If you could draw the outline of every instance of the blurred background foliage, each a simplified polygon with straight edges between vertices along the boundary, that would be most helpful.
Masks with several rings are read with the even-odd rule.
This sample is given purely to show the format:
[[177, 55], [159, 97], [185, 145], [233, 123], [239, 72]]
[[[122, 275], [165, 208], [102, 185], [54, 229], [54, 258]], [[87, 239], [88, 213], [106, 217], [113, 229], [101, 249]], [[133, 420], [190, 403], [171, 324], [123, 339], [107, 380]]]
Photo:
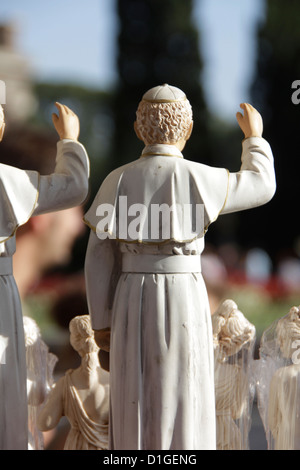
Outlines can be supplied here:
[[[273, 258], [275, 265], [279, 263], [283, 256], [289, 255], [299, 257], [299, 223], [296, 216], [299, 197], [298, 192], [300, 165], [298, 154], [299, 116], [299, 107], [292, 102], [292, 83], [300, 77], [300, 30], [298, 24], [300, 9], [300, 4], [295, 0], [286, 3], [285, 8], [279, 0], [268, 0], [265, 21], [257, 31], [257, 50], [256, 71], [251, 88], [252, 103], [260, 110], [264, 118], [264, 136], [271, 143], [274, 155], [277, 180], [277, 190], [274, 198], [267, 206], [241, 216], [241, 229], [238, 233], [238, 238], [254, 243], [260, 241]], [[254, 227], [252, 238], [247, 235], [249, 225]]]
[[[194, 2], [190, 0], [117, 0], [118, 31], [116, 64], [117, 72], [117, 82], [108, 90], [87, 88], [67, 83], [34, 83], [34, 94], [37, 104], [35, 113], [27, 120], [26, 125], [28, 129], [52, 134], [51, 114], [54, 110], [53, 102], [60, 101], [68, 105], [79, 114], [81, 125], [81, 141], [87, 148], [91, 161], [91, 186], [88, 207], [101, 183], [109, 171], [138, 157], [142, 149], [142, 143], [136, 138], [133, 127], [137, 105], [146, 90], [158, 84], [169, 83], [184, 90], [193, 106], [194, 118], [194, 130], [184, 152], [185, 158], [215, 166], [225, 166], [231, 171], [238, 171], [240, 164], [242, 133], [234, 121], [227, 121], [210, 112], [208, 108], [202, 82], [203, 62], [201, 51], [201, 29], [195, 26], [193, 15]], [[292, 0], [284, 4], [279, 0], [265, 0], [265, 20], [259, 24], [256, 33], [256, 65], [250, 91], [251, 101], [260, 111], [264, 119], [264, 136], [271, 143], [275, 158], [278, 186], [274, 199], [265, 206], [242, 213], [221, 217], [209, 230], [206, 237], [207, 246], [220, 256], [231, 281], [230, 287], [217, 298], [232, 293], [239, 301], [260, 330], [275, 316], [285, 314], [291, 302], [300, 303], [297, 299], [298, 285], [288, 288], [282, 279], [277, 280], [281, 261], [292, 260], [295, 274], [294, 280], [300, 280], [299, 269], [300, 242], [299, 223], [297, 218], [299, 161], [297, 153], [298, 145], [299, 108], [291, 102], [292, 82], [300, 77], [300, 31], [298, 25], [300, 2]], [[270, 261], [269, 275], [260, 282], [261, 289], [251, 288], [249, 280], [245, 274], [245, 261], [248, 250], [257, 247], [262, 248]], [[76, 272], [82, 270], [87, 240], [87, 233], [75, 246], [72, 261], [62, 272]], [[224, 256], [224, 249], [227, 245], [230, 249]]]

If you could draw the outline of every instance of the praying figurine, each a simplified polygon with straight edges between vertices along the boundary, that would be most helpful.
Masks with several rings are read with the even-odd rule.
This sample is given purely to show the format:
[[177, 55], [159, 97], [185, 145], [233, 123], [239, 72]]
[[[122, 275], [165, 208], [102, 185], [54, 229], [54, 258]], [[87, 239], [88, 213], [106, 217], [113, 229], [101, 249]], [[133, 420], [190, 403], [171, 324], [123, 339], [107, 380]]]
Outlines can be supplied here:
[[253, 385], [252, 374], [253, 356], [256, 333], [255, 327], [246, 319], [233, 300], [228, 299], [223, 302], [212, 316], [215, 363], [215, 389], [216, 411], [217, 443], [217, 450], [249, 450], [249, 436], [253, 398]]
[[23, 316], [24, 331], [26, 355], [27, 373], [27, 387], [28, 409], [28, 425], [29, 433], [28, 450], [44, 450], [44, 440], [42, 432], [37, 428], [37, 418], [40, 408], [44, 403], [53, 383], [53, 370], [58, 359], [57, 356], [50, 352], [48, 347], [42, 338], [40, 330], [35, 320], [28, 316]]
[[106, 177], [84, 219], [91, 230], [86, 254], [85, 271], [88, 305], [96, 340], [99, 347], [110, 352], [110, 436], [109, 449], [114, 450], [207, 450], [216, 448], [213, 342], [211, 316], [206, 288], [201, 272], [201, 254], [204, 248], [204, 236], [209, 226], [220, 215], [247, 209], [265, 204], [273, 197], [276, 186], [272, 152], [269, 144], [262, 137], [263, 124], [260, 114], [249, 104], [241, 104], [243, 113], [237, 113], [237, 120], [244, 134], [241, 169], [235, 173], [223, 168], [216, 168], [184, 159], [182, 152], [192, 133], [193, 123], [192, 107], [184, 92], [176, 87], [166, 84], [152, 88], [145, 93], [138, 107], [134, 126], [137, 136], [145, 144], [142, 153], [134, 161], [114, 170]]
[[263, 334], [260, 347], [260, 366], [257, 376], [258, 400], [259, 408], [265, 428], [269, 450], [300, 450], [300, 307], [293, 306], [285, 316], [274, 322]]
[[63, 450], [105, 450], [108, 446], [109, 393], [108, 373], [100, 367], [98, 354], [100, 349], [95, 342], [93, 331], [90, 324], [90, 319], [88, 315], [82, 315], [72, 319], [69, 326], [70, 332], [70, 342], [75, 351], [81, 356], [81, 364], [76, 370], [68, 370], [64, 376], [54, 385], [38, 417], [38, 426], [41, 431], [49, 431], [56, 427], [62, 417], [66, 416], [71, 426]]
[[[13, 276], [12, 265], [12, 257], [16, 248], [16, 232], [18, 227], [26, 223], [31, 216], [69, 208], [81, 204], [86, 198], [88, 193], [89, 161], [84, 147], [78, 142], [79, 130], [79, 119], [69, 108], [57, 102], [58, 114], [53, 114], [53, 122], [60, 139], [57, 145], [56, 167], [52, 175], [41, 175], [37, 172], [22, 170], [8, 165], [0, 164], [0, 202], [1, 206], [0, 217], [0, 377], [1, 400], [0, 413], [0, 450], [26, 450], [28, 445], [27, 393], [26, 384], [26, 360], [22, 311], [18, 290]], [[3, 109], [0, 105], [0, 140], [2, 140], [5, 126]]]

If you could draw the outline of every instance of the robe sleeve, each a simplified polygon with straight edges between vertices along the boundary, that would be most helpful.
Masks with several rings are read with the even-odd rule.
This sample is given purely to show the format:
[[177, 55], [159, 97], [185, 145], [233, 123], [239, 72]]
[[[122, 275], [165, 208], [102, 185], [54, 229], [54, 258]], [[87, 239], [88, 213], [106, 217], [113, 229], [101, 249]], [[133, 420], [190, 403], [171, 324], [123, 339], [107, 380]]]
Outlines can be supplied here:
[[66, 209], [82, 204], [86, 198], [88, 193], [89, 163], [88, 157], [85, 148], [80, 143], [67, 139], [62, 139], [57, 144], [57, 152], [55, 169], [53, 174], [45, 176], [40, 176], [39, 187], [39, 193], [37, 203], [33, 215], [38, 215], [44, 213]]
[[95, 330], [106, 328], [111, 326], [111, 312], [114, 293], [115, 289], [120, 273], [120, 264], [121, 256], [118, 247], [117, 242], [108, 238], [102, 240], [98, 238], [95, 232], [91, 230], [86, 253], [85, 266], [86, 293], [88, 306], [92, 327]]
[[31, 216], [36, 206], [38, 194], [39, 180], [39, 174], [35, 171], [27, 171], [4, 164], [0, 164], [0, 196], [1, 200], [0, 221], [0, 242], [5, 242], [14, 235], [18, 227], [26, 223]]
[[222, 214], [230, 213], [255, 207], [265, 204], [270, 201], [274, 194], [276, 189], [276, 184], [274, 166], [272, 151], [269, 144], [265, 139], [258, 137], [251, 137], [243, 141], [242, 160], [241, 168], [239, 172], [229, 174], [229, 181], [227, 198], [221, 213]]

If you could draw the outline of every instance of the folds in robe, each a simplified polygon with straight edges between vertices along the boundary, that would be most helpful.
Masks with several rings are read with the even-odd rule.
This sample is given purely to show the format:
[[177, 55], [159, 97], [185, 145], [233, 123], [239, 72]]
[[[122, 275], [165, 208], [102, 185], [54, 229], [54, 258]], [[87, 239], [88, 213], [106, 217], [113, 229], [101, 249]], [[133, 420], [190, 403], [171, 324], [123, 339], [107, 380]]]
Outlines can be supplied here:
[[4, 164], [0, 164], [0, 197], [1, 201], [0, 224], [0, 243], [11, 237], [15, 232], [18, 226], [22, 225], [27, 222], [34, 210], [38, 197], [39, 175], [36, 171], [26, 171]]
[[121, 167], [109, 174], [102, 184], [96, 197], [85, 217], [87, 224], [97, 233], [98, 237], [103, 239], [107, 237], [127, 242], [160, 243], [167, 241], [187, 242], [203, 236], [209, 225], [217, 218], [225, 203], [228, 187], [228, 172], [224, 169], [218, 169], [187, 161], [182, 158], [169, 158], [157, 155], [153, 156], [149, 155]]

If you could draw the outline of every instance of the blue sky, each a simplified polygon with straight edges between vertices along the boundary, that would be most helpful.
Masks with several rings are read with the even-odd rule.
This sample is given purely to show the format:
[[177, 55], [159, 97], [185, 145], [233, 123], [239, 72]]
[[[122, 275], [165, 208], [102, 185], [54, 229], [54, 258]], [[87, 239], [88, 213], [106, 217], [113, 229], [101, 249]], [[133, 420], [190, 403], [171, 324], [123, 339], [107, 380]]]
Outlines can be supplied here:
[[[35, 0], [11, 0], [0, 3], [0, 21], [12, 20], [16, 26], [18, 49], [27, 56], [31, 64], [34, 76], [41, 80], [70, 80], [92, 87], [108, 87], [116, 80], [115, 63], [116, 41], [118, 26], [115, 10], [116, 0], [53, 0], [46, 2]], [[264, 8], [264, 0], [195, 0], [194, 21], [201, 31], [201, 46], [205, 67], [203, 73], [203, 84], [206, 92], [207, 102], [212, 111], [225, 118], [233, 118], [240, 102], [248, 99], [248, 84], [251, 79], [255, 57], [253, 37], [254, 27], [263, 16]]]
[[256, 57], [255, 52], [255, 34], [257, 26], [264, 19], [265, 5], [265, 0], [195, 0], [195, 22], [199, 25], [201, 33], [201, 48], [202, 56], [205, 66], [203, 73], [202, 82], [206, 92], [207, 103], [214, 112], [230, 119], [235, 119], [236, 108], [240, 103], [249, 99], [248, 92], [254, 71]]
[[12, 20], [16, 26], [17, 36], [17, 46], [30, 60], [34, 75], [41, 80], [69, 80], [93, 86], [107, 86], [114, 78], [115, 37], [117, 25], [115, 19], [114, 0], [53, 0], [49, 1], [29, 0], [11, 0], [0, 3], [0, 21]]

